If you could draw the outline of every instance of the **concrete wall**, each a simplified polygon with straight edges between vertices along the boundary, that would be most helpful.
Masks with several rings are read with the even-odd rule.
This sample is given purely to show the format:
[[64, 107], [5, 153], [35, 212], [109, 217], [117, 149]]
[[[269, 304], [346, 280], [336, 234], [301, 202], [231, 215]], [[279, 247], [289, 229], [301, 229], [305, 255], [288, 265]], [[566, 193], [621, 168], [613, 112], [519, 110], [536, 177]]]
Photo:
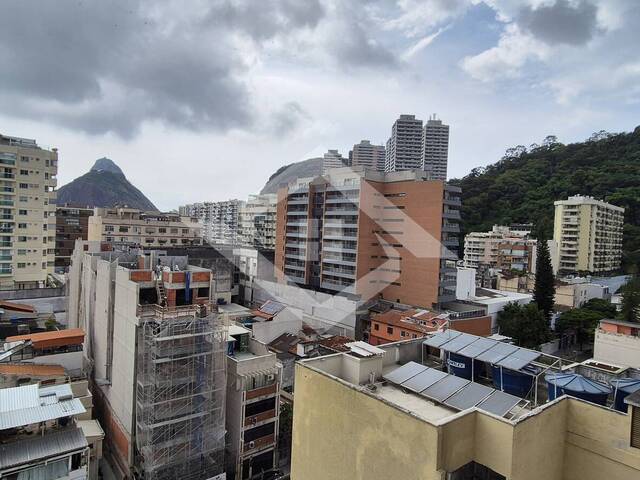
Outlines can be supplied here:
[[640, 337], [606, 332], [600, 329], [596, 329], [595, 333], [594, 354], [594, 359], [598, 361], [636, 368], [640, 368]]

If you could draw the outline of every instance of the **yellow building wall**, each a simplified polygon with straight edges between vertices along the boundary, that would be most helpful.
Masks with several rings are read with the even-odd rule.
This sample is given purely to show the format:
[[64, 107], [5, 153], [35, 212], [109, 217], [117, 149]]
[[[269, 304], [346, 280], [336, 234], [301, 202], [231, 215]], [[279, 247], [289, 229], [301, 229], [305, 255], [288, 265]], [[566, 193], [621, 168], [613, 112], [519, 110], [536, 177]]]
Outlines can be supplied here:
[[591, 266], [589, 264], [590, 251], [592, 250], [590, 238], [591, 224], [591, 211], [593, 207], [590, 205], [580, 205], [580, 220], [578, 236], [578, 259], [577, 270], [591, 270]]
[[296, 386], [293, 423], [293, 445], [291, 475], [292, 480], [352, 480], [367, 479], [444, 480], [444, 476], [436, 471], [438, 448], [438, 429], [379, 400], [307, 368], [296, 365]]

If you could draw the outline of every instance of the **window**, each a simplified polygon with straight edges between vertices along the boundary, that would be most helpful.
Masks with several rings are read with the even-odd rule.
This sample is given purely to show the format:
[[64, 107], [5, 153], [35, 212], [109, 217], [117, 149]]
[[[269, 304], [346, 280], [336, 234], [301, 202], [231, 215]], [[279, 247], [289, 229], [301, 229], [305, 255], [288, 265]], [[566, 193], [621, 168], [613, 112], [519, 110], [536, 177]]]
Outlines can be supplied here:
[[21, 161], [25, 163], [28, 163], [30, 159], [28, 158], [30, 157], [25, 156], [21, 156]]
[[21, 215], [28, 215], [28, 210], [23, 209], [19, 209], [18, 214]]
[[26, 229], [27, 227], [27, 223], [19, 223], [18, 226], [19, 229]]
[[114, 230], [114, 226], [112, 225], [105, 225], [104, 229], [106, 233], [107, 232], [113, 232]]
[[29, 197], [27, 196], [19, 196], [19, 201], [25, 203], [23, 202], [28, 202]]
[[379, 324], [375, 323], [374, 324], [374, 330], [379, 331]]
[[170, 231], [170, 233], [175, 234], [177, 234], [179, 230], [178, 228], [171, 228]]
[[160, 227], [158, 230], [159, 233], [166, 233], [166, 228]]
[[26, 263], [17, 263], [17, 268], [22, 269], [22, 268], [26, 268]]
[[393, 327], [387, 327], [387, 334], [393, 334]]
[[26, 249], [18, 249], [17, 252], [18, 255], [26, 255], [27, 251]]
[[170, 238], [170, 242], [171, 244], [175, 244], [177, 243], [177, 239], [173, 238], [171, 240]]
[[640, 407], [632, 406], [631, 433], [631, 439], [630, 446], [636, 448], [640, 448]]
[[129, 231], [129, 227], [127, 226], [119, 226], [119, 230], [118, 231], [122, 233], [127, 233]]
[[109, 242], [113, 241], [113, 237], [111, 237], [107, 236], [106, 239], [107, 242]]
[[403, 337], [407, 337], [408, 335], [408, 333], [407, 332], [402, 330], [400, 333], [400, 336]]
[[27, 170], [22, 170], [21, 168], [20, 173], [22, 175], [28, 175], [29, 173], [29, 171]]
[[29, 185], [25, 183], [20, 183], [19, 186], [19, 188], [24, 189], [28, 189], [29, 187]]
[[25, 236], [19, 236], [18, 239], [19, 242], [25, 242], [27, 241], [27, 237]]
[[187, 234], [189, 233], [189, 229], [182, 229], [182, 234]]

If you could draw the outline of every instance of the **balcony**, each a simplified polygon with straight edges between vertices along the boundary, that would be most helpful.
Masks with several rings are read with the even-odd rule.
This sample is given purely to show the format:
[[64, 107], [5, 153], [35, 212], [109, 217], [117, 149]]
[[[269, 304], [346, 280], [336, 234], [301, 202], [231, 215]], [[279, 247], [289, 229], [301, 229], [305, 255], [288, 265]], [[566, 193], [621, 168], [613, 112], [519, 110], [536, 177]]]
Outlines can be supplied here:
[[323, 263], [340, 265], [351, 266], [355, 267], [356, 265], [356, 261], [354, 258], [353, 260], [349, 259], [340, 258], [323, 256], [322, 261]]
[[0, 178], [5, 179], [9, 179], [13, 180], [15, 179], [15, 175], [16, 174], [7, 172], [4, 172], [0, 173]]
[[341, 283], [327, 280], [321, 281], [321, 287], [324, 289], [343, 292], [353, 294], [355, 293], [355, 288], [353, 283]]
[[275, 433], [262, 437], [258, 438], [252, 441], [244, 442], [243, 452], [246, 453], [252, 452], [266, 448], [274, 444], [275, 442]]
[[360, 213], [359, 212], [358, 210], [350, 209], [326, 209], [325, 211], [325, 215], [344, 216], [356, 216]]
[[267, 411], [250, 416], [245, 417], [244, 427], [253, 426], [257, 424], [271, 419], [276, 416], [276, 410], [272, 409]]
[[290, 216], [307, 216], [308, 213], [306, 209], [304, 210], [291, 210], [287, 211], [287, 215]]
[[346, 278], [351, 279], [355, 279], [356, 274], [355, 269], [328, 268], [324, 265], [322, 271], [323, 275], [329, 275], [333, 276]]
[[307, 221], [300, 221], [298, 222], [292, 221], [286, 223], [286, 226], [295, 227], [306, 227], [307, 225]]
[[277, 383], [273, 383], [273, 384], [246, 391], [245, 398], [248, 402], [250, 400], [254, 400], [258, 398], [265, 397], [275, 394], [277, 391]]
[[353, 223], [339, 222], [338, 223], [334, 222], [328, 223], [330, 222], [327, 222], [323, 225], [327, 228], [357, 228], [358, 224], [357, 223]]
[[459, 210], [451, 210], [445, 209], [442, 214], [443, 218], [448, 219], [459, 220], [461, 219], [461, 215]]

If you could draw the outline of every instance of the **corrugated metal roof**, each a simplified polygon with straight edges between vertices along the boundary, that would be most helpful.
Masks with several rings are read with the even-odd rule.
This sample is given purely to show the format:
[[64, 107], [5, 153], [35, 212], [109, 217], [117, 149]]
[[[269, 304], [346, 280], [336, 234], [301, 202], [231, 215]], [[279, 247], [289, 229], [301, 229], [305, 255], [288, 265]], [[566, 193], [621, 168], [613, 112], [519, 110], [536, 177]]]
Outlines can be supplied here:
[[345, 345], [350, 348], [350, 351], [364, 357], [369, 357], [377, 355], [381, 355], [385, 354], [385, 351], [379, 348], [362, 341], [356, 341], [354, 342], [346, 343]]
[[87, 412], [79, 399], [73, 399], [71, 400], [63, 401], [52, 404], [42, 405], [5, 412], [0, 412], [0, 430], [19, 427], [56, 419], [78, 415]]
[[67, 329], [55, 331], [49, 331], [30, 334], [7, 337], [7, 341], [29, 340], [33, 343], [33, 347], [36, 348], [40, 345], [44, 345], [55, 340], [61, 344], [80, 344], [83, 342], [85, 333], [83, 329], [79, 328], [75, 328], [73, 329]]
[[61, 430], [41, 436], [33, 437], [12, 443], [0, 445], [0, 469], [14, 467], [55, 456], [80, 450], [88, 447], [87, 441], [81, 429], [75, 428]]
[[37, 384], [23, 386], [3, 389], [0, 389], [0, 413], [10, 412], [27, 408], [36, 407], [40, 405], [39, 388]]

